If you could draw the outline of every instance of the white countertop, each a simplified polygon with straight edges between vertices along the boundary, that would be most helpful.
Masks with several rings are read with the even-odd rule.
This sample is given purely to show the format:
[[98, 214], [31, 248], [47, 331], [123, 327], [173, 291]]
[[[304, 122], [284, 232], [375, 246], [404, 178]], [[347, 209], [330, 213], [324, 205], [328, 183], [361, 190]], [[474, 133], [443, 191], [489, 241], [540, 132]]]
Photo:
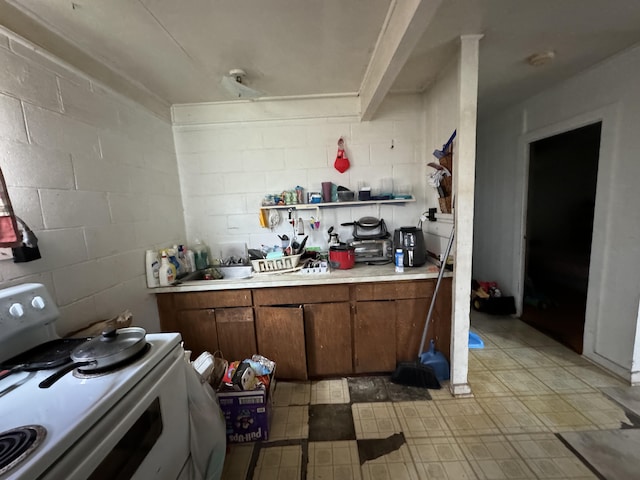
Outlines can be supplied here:
[[[357, 264], [354, 268], [346, 270], [332, 269], [330, 273], [314, 274], [304, 274], [299, 271], [288, 273], [253, 273], [252, 277], [241, 279], [199, 280], [185, 282], [179, 285], [167, 287], [162, 287], [150, 289], [155, 293], [172, 293], [257, 288], [302, 286], [332, 284], [347, 284], [386, 281], [415, 280], [438, 278], [438, 267], [428, 262], [423, 267], [405, 267], [404, 273], [395, 273], [395, 267], [392, 263], [385, 265], [375, 265]], [[445, 272], [446, 277], [452, 276], [452, 272]]]

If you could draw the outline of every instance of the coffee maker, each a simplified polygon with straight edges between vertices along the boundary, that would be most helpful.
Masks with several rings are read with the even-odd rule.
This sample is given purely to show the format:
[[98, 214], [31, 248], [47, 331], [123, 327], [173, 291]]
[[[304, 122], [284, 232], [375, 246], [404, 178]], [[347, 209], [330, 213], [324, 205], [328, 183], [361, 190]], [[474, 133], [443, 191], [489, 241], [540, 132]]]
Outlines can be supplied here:
[[400, 229], [396, 229], [394, 233], [394, 249], [402, 249], [404, 258], [403, 263], [405, 267], [416, 267], [424, 265], [426, 262], [426, 250], [424, 236], [422, 230], [416, 227], [401, 227]]

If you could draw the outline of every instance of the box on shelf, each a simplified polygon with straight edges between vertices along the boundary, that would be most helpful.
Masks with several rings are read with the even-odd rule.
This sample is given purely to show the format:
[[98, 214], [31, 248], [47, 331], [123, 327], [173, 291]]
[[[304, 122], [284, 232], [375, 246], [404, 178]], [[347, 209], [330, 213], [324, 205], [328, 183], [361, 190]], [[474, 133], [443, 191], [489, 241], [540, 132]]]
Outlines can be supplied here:
[[257, 441], [266, 441], [269, 437], [269, 430], [272, 413], [272, 398], [276, 387], [275, 370], [270, 376], [269, 387], [246, 391], [235, 391], [219, 390], [217, 394], [220, 406], [225, 418], [227, 438], [227, 443], [243, 443]]

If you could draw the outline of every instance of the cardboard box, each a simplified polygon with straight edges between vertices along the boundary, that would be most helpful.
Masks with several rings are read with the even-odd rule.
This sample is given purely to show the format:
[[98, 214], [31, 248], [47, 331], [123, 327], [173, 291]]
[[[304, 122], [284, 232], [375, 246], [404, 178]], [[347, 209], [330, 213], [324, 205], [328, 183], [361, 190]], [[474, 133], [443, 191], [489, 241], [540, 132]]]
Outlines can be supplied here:
[[272, 396], [275, 389], [275, 375], [271, 378], [269, 390], [259, 389], [248, 391], [218, 391], [218, 397], [221, 409], [225, 417], [227, 438], [227, 443], [243, 443], [257, 441], [266, 441], [269, 437], [269, 429], [272, 413]]

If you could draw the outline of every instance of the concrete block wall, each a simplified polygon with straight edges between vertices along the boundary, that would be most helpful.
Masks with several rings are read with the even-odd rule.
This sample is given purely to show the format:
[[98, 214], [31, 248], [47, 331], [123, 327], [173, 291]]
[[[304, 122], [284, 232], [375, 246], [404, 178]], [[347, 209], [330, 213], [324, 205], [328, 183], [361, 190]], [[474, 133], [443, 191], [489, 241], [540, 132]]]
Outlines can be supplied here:
[[15, 211], [37, 234], [42, 258], [28, 263], [0, 262], [0, 288], [27, 282], [41, 282], [48, 288], [61, 310], [58, 331], [63, 334], [97, 320], [114, 316], [126, 308], [134, 313], [134, 323], [155, 332], [159, 328], [154, 296], [147, 292], [144, 269], [144, 250], [184, 242], [185, 232], [177, 166], [170, 122], [108, 90], [5, 30], [0, 31], [0, 163]]
[[[392, 178], [396, 190], [410, 190], [417, 202], [398, 205], [322, 208], [320, 230], [311, 230], [307, 221], [318, 213], [310, 209], [296, 212], [305, 222], [305, 234], [309, 235], [308, 246], [327, 248], [327, 229], [333, 225], [343, 242], [352, 236], [353, 228], [339, 225], [368, 215], [383, 218], [389, 230], [407, 225], [416, 225], [426, 206], [438, 204], [434, 194], [426, 189], [423, 103], [420, 95], [398, 95], [387, 98], [372, 122], [360, 122], [351, 98], [307, 101], [249, 102], [242, 104], [182, 105], [173, 107], [175, 140], [182, 187], [188, 241], [200, 238], [208, 244], [214, 257], [241, 254], [245, 244], [250, 248], [280, 243], [276, 234], [292, 234], [292, 228], [287, 222], [287, 210], [280, 210], [281, 222], [273, 231], [260, 227], [258, 213], [264, 195], [277, 193], [300, 186], [307, 191], [321, 192], [321, 182], [328, 181], [355, 190], [362, 181], [377, 189], [382, 178]], [[343, 136], [351, 167], [341, 174], [334, 168], [338, 138]]]

